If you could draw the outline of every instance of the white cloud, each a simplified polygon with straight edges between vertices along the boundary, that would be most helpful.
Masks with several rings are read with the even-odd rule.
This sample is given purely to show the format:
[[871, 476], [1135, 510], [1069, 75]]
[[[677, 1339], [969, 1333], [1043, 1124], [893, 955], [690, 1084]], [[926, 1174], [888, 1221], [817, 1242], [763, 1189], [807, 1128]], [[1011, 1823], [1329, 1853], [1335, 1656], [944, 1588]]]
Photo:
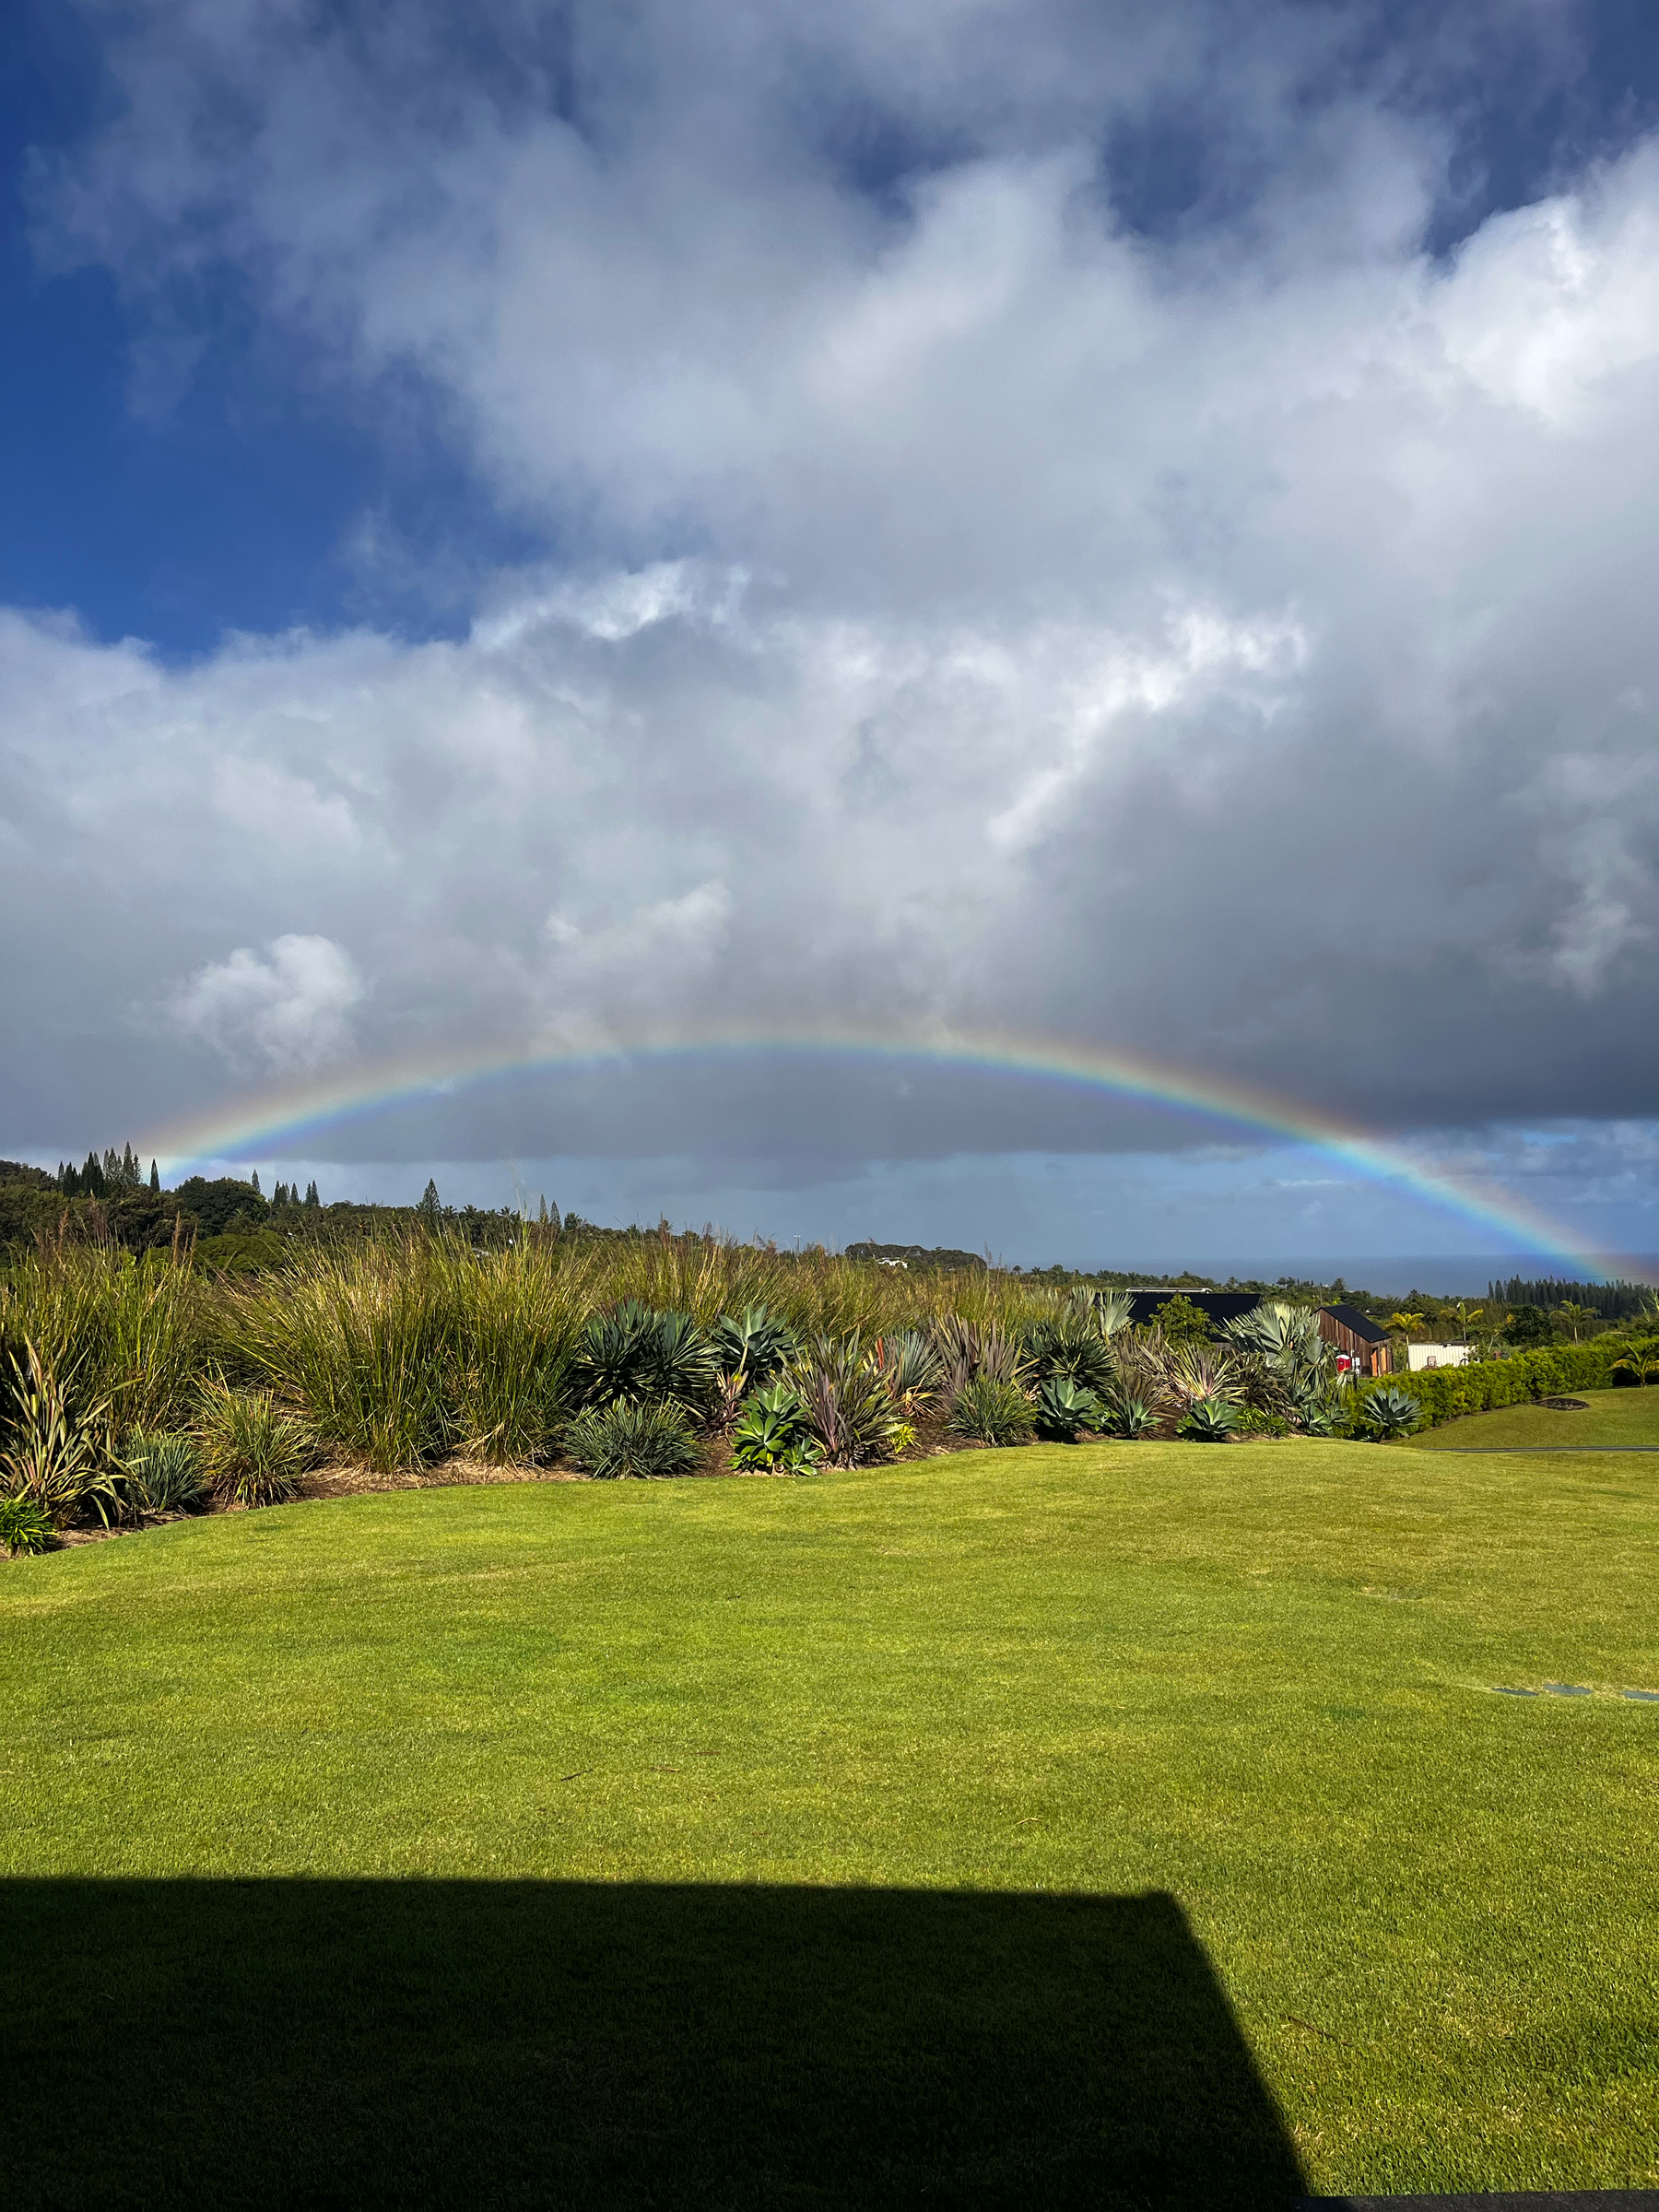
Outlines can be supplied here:
[[[21, 1092], [12, 1113], [56, 1112], [130, 1006], [182, 975], [185, 1027], [265, 1062], [551, 1036], [606, 1038], [647, 1022], [1003, 1024], [1140, 1047], [1399, 1124], [1646, 1110], [1659, 785], [1644, 772], [1659, 659], [1648, 583], [1659, 494], [1659, 152], [1643, 144], [1533, 207], [1493, 217], [1445, 263], [1422, 249], [1453, 134], [1337, 62], [1364, 11], [966, 6], [940, 14], [873, 4], [843, 10], [654, 11], [624, 67], [606, 11], [582, 17], [580, 84], [554, 101], [524, 10], [489, 18], [514, 65], [500, 81], [469, 77], [416, 7], [352, 41], [262, 6], [158, 10], [116, 57], [128, 112], [58, 171], [47, 215], [60, 250], [107, 255], [135, 297], [171, 302], [207, 254], [230, 260], [324, 402], [424, 387], [476, 482], [560, 556], [484, 586], [468, 635], [430, 642], [373, 632], [241, 639], [186, 669], [14, 614], [0, 626], [1, 902], [21, 957], [6, 980], [13, 1024], [85, 1009], [57, 1094]], [[1176, 94], [1221, 167], [1212, 205], [1157, 233], [1130, 224], [1098, 147]], [[870, 183], [824, 121], [839, 91], [901, 149]], [[782, 1147], [840, 1142], [837, 1105], [781, 1121]], [[1021, 1141], [1008, 1100], [937, 1142]], [[327, 946], [339, 966], [284, 967], [282, 945]]]
[[170, 1011], [181, 1032], [206, 1042], [237, 1065], [254, 1060], [274, 1071], [311, 1070], [346, 1056], [351, 1046], [350, 1017], [366, 995], [366, 986], [348, 953], [326, 937], [291, 934], [274, 939], [263, 956], [241, 947], [222, 960], [206, 965], [171, 997]]

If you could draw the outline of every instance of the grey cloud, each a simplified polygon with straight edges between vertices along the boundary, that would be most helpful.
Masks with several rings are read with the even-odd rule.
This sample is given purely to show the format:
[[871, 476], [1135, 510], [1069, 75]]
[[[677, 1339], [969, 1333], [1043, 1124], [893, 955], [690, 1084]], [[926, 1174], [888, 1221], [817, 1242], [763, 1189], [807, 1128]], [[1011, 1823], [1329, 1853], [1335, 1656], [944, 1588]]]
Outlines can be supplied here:
[[[431, 17], [401, 11], [371, 41], [295, 37], [284, 9], [170, 8], [123, 55], [129, 116], [59, 176], [46, 207], [61, 250], [107, 252], [155, 295], [206, 255], [236, 260], [323, 387], [359, 394], [413, 363], [502, 502], [582, 539], [576, 563], [494, 580], [465, 640], [424, 644], [372, 632], [239, 641], [188, 670], [15, 617], [6, 631], [7, 906], [36, 962], [13, 971], [10, 1016], [50, 1023], [67, 992], [85, 1015], [8, 1111], [61, 1112], [119, 1031], [146, 1099], [217, 1078], [146, 1057], [147, 1028], [278, 940], [327, 940], [364, 980], [349, 1035], [363, 1053], [748, 1024], [1005, 1025], [1142, 1048], [1402, 1128], [1653, 1111], [1655, 637], [1647, 598], [1659, 448], [1659, 153], [1642, 145], [1433, 259], [1422, 241], [1445, 191], [1454, 127], [1387, 82], [1338, 67], [1365, 11], [1123, 10], [887, 9], [645, 13], [630, 50], [582, 13], [561, 61], [535, 10], [491, 18], [512, 65], [433, 69]], [[865, 1078], [800, 1084], [780, 1074], [757, 1090], [652, 1077], [551, 1105], [454, 1105], [398, 1139], [451, 1158], [513, 1148], [555, 1110], [595, 1149], [662, 1150], [650, 1119], [672, 1112], [677, 1145], [826, 1158], [1145, 1143], [1145, 1124], [982, 1083], [906, 1102]], [[1226, 130], [1247, 190], [1227, 209], [1151, 236], [1115, 204], [1101, 143], [1218, 63], [1238, 62]], [[828, 125], [829, 86], [915, 157], [873, 184]], [[84, 863], [123, 852], [119, 898]]]

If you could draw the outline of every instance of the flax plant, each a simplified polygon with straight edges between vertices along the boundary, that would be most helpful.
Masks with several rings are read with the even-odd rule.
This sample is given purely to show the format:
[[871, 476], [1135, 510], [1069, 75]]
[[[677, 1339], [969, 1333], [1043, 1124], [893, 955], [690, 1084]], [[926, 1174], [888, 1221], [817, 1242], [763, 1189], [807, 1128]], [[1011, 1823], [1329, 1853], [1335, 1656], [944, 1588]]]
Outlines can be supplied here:
[[187, 1414], [208, 1349], [210, 1293], [191, 1267], [188, 1243], [134, 1256], [108, 1241], [73, 1241], [61, 1236], [45, 1241], [14, 1265], [0, 1298], [0, 1336], [12, 1357], [21, 1359], [25, 1343], [34, 1346], [46, 1371], [63, 1379], [70, 1406], [99, 1404], [118, 1430], [175, 1426]]
[[446, 1282], [445, 1300], [453, 1318], [451, 1343], [451, 1421], [462, 1448], [498, 1465], [536, 1459], [550, 1450], [566, 1406], [571, 1361], [591, 1311], [595, 1269], [590, 1254], [560, 1254], [549, 1241], [523, 1236], [506, 1250], [476, 1256], [453, 1245], [440, 1248], [436, 1263]]
[[465, 1425], [451, 1395], [454, 1375], [466, 1372], [467, 1335], [460, 1271], [441, 1240], [418, 1232], [407, 1238], [375, 1240], [355, 1246], [306, 1246], [289, 1269], [227, 1294], [224, 1332], [236, 1366], [274, 1392], [278, 1402], [304, 1417], [318, 1444], [344, 1452], [377, 1471], [387, 1472], [426, 1465], [453, 1446]]

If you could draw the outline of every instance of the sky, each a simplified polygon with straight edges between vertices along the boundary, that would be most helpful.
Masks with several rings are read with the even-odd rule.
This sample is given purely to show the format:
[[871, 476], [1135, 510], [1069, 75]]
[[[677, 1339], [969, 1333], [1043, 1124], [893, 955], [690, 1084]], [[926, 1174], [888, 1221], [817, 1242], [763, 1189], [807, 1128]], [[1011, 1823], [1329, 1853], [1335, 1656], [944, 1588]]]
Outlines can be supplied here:
[[[1659, 1251], [1654, 976], [1659, 629], [1652, 612], [1659, 441], [1659, 18], [1636, 0], [1470, 0], [1456, 9], [1353, 0], [898, 0], [297, 5], [291, 0], [19, 0], [0, 76], [0, 1152], [41, 1160], [219, 1124], [200, 1159], [316, 1176], [326, 1195], [550, 1196], [597, 1219], [712, 1220], [738, 1233], [987, 1245], [1019, 1262], [1182, 1266], [1240, 1254], [1492, 1253], [1511, 1201], [1562, 1251]], [[1149, 1058], [1210, 1087], [1289, 1100], [1298, 1135], [1002, 1072], [838, 1054], [653, 1055], [650, 1041], [1010, 1034]], [[258, 1100], [372, 1069], [614, 1055], [236, 1141]], [[1481, 1219], [1306, 1141], [1324, 1119], [1372, 1131], [1405, 1160], [1478, 1181]]]

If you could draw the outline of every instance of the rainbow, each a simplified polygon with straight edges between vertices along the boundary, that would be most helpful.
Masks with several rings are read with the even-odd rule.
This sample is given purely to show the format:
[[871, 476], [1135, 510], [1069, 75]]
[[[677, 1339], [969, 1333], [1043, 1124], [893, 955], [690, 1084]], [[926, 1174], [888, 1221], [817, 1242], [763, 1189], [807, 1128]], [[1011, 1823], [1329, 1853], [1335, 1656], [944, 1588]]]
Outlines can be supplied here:
[[1218, 1080], [1131, 1052], [1006, 1032], [971, 1031], [898, 1033], [852, 1028], [749, 1030], [735, 1028], [694, 1034], [653, 1030], [613, 1041], [422, 1053], [269, 1086], [257, 1093], [177, 1118], [149, 1132], [140, 1150], [165, 1162], [171, 1174], [209, 1159], [300, 1157], [292, 1147], [319, 1134], [421, 1100], [464, 1093], [491, 1083], [537, 1075], [624, 1069], [634, 1064], [693, 1059], [746, 1062], [785, 1056], [846, 1059], [1018, 1076], [1169, 1108], [1241, 1127], [1256, 1135], [1309, 1145], [1375, 1182], [1393, 1185], [1519, 1245], [1600, 1276], [1605, 1257], [1584, 1250], [1560, 1225], [1506, 1192], [1429, 1166], [1358, 1124], [1235, 1080]]

